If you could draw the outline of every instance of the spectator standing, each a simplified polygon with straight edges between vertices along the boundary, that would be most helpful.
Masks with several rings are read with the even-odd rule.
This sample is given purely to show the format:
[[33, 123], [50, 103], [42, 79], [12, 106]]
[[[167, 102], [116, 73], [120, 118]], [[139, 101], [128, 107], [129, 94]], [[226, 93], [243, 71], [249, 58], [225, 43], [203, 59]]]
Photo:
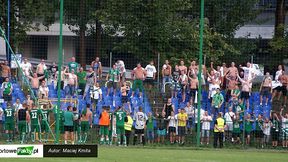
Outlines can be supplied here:
[[40, 86], [39, 89], [39, 98], [42, 99], [47, 99], [48, 97], [49, 92], [49, 88], [47, 86], [45, 81], [42, 81]]
[[249, 147], [251, 139], [252, 126], [254, 122], [255, 121], [251, 119], [251, 115], [249, 114], [247, 114], [245, 121], [245, 127], [244, 125], [245, 129], [246, 142], [246, 146], [247, 144]]
[[187, 135], [189, 131], [191, 135], [192, 134], [193, 122], [194, 110], [193, 110], [194, 108], [191, 104], [190, 102], [187, 102], [185, 109], [184, 107], [186, 113], [187, 113], [188, 117], [187, 124], [187, 128], [186, 133]]
[[14, 102], [13, 106], [16, 112], [20, 109], [22, 109], [23, 105], [21, 103], [19, 98], [17, 98], [15, 104]]
[[193, 74], [195, 75], [192, 75], [192, 77], [189, 77], [190, 83], [190, 97], [191, 97], [190, 101], [194, 107], [194, 101], [197, 96], [196, 96], [198, 92], [198, 80], [197, 75]]
[[130, 114], [130, 112], [126, 112], [127, 119], [127, 123], [126, 121], [124, 125], [125, 130], [126, 142], [127, 146], [129, 145], [130, 141], [131, 131], [132, 133], [133, 120]]
[[145, 145], [145, 142], [144, 129], [146, 126], [147, 117], [145, 113], [143, 111], [142, 107], [139, 107], [139, 111], [135, 113], [133, 119], [135, 122], [135, 133], [133, 143], [134, 146], [136, 144], [137, 138], [138, 137], [141, 144]]
[[157, 129], [157, 141], [159, 145], [161, 141], [162, 144], [164, 144], [164, 142], [166, 134], [166, 127], [167, 127], [166, 123], [165, 112], [160, 113], [162, 114], [156, 113]]
[[212, 118], [208, 113], [208, 111], [205, 111], [203, 116], [201, 116], [201, 121], [202, 125], [201, 132], [201, 144], [206, 143], [208, 145], [209, 145], [210, 131], [210, 123], [212, 122]]
[[185, 70], [182, 70], [181, 72], [180, 67], [179, 69], [181, 73], [179, 77], [179, 81], [181, 89], [182, 97], [182, 102], [185, 102], [186, 98], [186, 90], [188, 83], [188, 78], [186, 74], [185, 75]]
[[274, 87], [272, 96], [271, 101], [272, 102], [274, 98], [274, 97], [278, 95], [278, 100], [280, 99], [280, 95], [282, 94], [280, 94], [282, 87], [281, 89], [282, 85], [280, 81], [280, 75], [281, 77], [284, 73], [283, 67], [282, 65], [278, 65], [278, 70], [275, 74], [275, 82], [277, 85], [278, 86]]
[[96, 81], [94, 76], [95, 74], [92, 68], [89, 68], [87, 72], [86, 73], [86, 83], [84, 92], [83, 96], [83, 100], [87, 94]]
[[239, 143], [239, 144], [241, 143], [240, 136], [241, 131], [240, 129], [240, 125], [242, 122], [241, 118], [240, 120], [240, 115], [237, 113], [236, 112], [235, 118], [233, 120], [233, 135], [232, 142], [236, 144]]
[[79, 71], [77, 74], [78, 82], [79, 86], [78, 84], [79, 87], [78, 87], [81, 91], [80, 90], [80, 95], [84, 95], [85, 88], [86, 84], [86, 82], [87, 76], [86, 78], [87, 74], [86, 71], [83, 70], [83, 67], [81, 67], [80, 66]]
[[263, 97], [267, 98], [265, 100], [265, 106], [269, 105], [268, 104], [268, 100], [270, 95], [271, 95], [272, 91], [272, 78], [270, 76], [269, 72], [267, 72], [261, 84], [260, 89], [260, 106], [264, 105], [263, 104]]
[[271, 130], [272, 124], [270, 120], [268, 119], [270, 118], [266, 118], [264, 123], [263, 124], [263, 131], [264, 137], [262, 143], [262, 148], [264, 148], [264, 144], [266, 146], [268, 146], [271, 134]]
[[8, 61], [4, 61], [4, 62], [0, 64], [0, 65], [2, 69], [0, 84], [3, 84], [1, 83], [5, 80], [4, 79], [8, 77], [9, 79], [11, 76], [11, 67], [10, 69]]
[[125, 65], [123, 60], [118, 60], [116, 63], [116, 68], [119, 70], [120, 74], [120, 83], [121, 83], [125, 82], [126, 78], [126, 70]]
[[50, 79], [49, 83], [52, 83], [53, 81], [54, 85], [56, 85], [57, 79], [57, 72], [58, 68], [55, 62], [54, 63], [53, 61], [52, 66], [50, 66], [49, 71], [51, 75], [50, 74]]
[[222, 94], [221, 93], [219, 88], [217, 88], [216, 93], [212, 98], [213, 115], [215, 117], [216, 117], [218, 113], [219, 113], [223, 103], [224, 103], [224, 98]]
[[168, 118], [168, 116], [171, 116], [171, 112], [174, 111], [175, 113], [175, 108], [173, 104], [172, 103], [172, 99], [170, 98], [168, 98], [167, 102], [164, 106], [162, 110], [162, 112], [165, 112], [165, 118]]
[[[60, 84], [60, 89], [63, 90], [64, 90], [64, 88], [66, 85], [65, 86], [66, 82], [65, 76], [66, 70], [66, 66], [65, 68], [61, 68]], [[56, 80], [58, 80], [58, 76], [59, 72], [58, 70], [56, 73]], [[57, 81], [57, 85], [56, 89], [58, 89], [59, 84], [58, 86], [59, 83]]]
[[192, 77], [190, 76], [194, 77], [192, 76], [197, 76], [198, 72], [198, 66], [196, 65], [196, 61], [192, 60], [189, 67], [188, 76]]
[[79, 65], [76, 61], [75, 57], [71, 57], [70, 63], [69, 61], [68, 64], [69, 71], [67, 72], [72, 73], [72, 69], [74, 72], [75, 73], [79, 72], [78, 71]]
[[67, 109], [68, 110], [64, 112], [64, 132], [65, 130], [64, 139], [65, 140], [64, 143], [67, 144], [68, 137], [70, 134], [70, 140], [73, 145], [74, 143], [74, 128], [73, 124], [74, 116], [72, 110], [72, 106], [68, 106]]
[[106, 77], [106, 81], [108, 81], [107, 88], [108, 86], [108, 90], [107, 95], [108, 97], [110, 93], [110, 89], [113, 88], [113, 93], [114, 97], [116, 95], [116, 91], [118, 86], [118, 84], [120, 80], [120, 73], [118, 69], [117, 70], [115, 63], [112, 68], [109, 71], [109, 72]]
[[170, 144], [174, 144], [174, 143], [176, 139], [176, 133], [177, 121], [173, 110], [171, 113], [171, 116], [168, 116], [167, 120], [169, 121], [168, 127], [168, 131], [170, 139]]
[[[198, 123], [198, 108], [193, 107], [195, 108], [194, 109], [192, 113], [193, 114], [195, 126], [194, 125], [195, 131], [196, 133], [198, 130], [198, 125], [197, 127]], [[199, 118], [201, 121], [201, 118], [204, 114], [205, 112], [201, 107], [200, 112], [200, 118]], [[201, 129], [201, 126], [200, 127]]]
[[154, 65], [154, 61], [150, 61], [150, 62], [145, 68], [147, 75], [145, 81], [147, 83], [148, 87], [148, 92], [150, 92], [150, 95], [154, 86], [154, 84], [156, 77], [156, 72], [157, 72], [155, 67]]
[[238, 70], [236, 66], [235, 68], [235, 63], [233, 62], [231, 62], [231, 65], [228, 69], [228, 70], [225, 75], [227, 76], [225, 77], [230, 79], [228, 80], [232, 80], [236, 81], [237, 80]]
[[179, 138], [178, 140], [179, 144], [184, 145], [185, 143], [185, 135], [186, 123], [188, 119], [188, 117], [186, 113], [185, 112], [184, 108], [182, 108], [180, 112], [180, 113], [177, 114], [178, 126], [178, 138]]
[[[32, 109], [32, 105], [34, 104], [34, 101], [32, 100], [30, 95], [27, 95], [27, 99], [26, 104], [29, 111]], [[36, 96], [35, 95], [35, 97], [36, 97]]]
[[30, 80], [31, 86], [33, 93], [33, 94], [35, 97], [39, 95], [38, 90], [39, 92], [39, 86], [41, 82], [40, 79], [41, 81], [44, 77], [44, 75], [39, 77], [38, 78], [38, 74], [36, 72], [35, 74], [34, 72], [33, 77], [29, 76], [27, 76]]
[[76, 91], [76, 87], [78, 86], [78, 78], [76, 74], [75, 75], [74, 67], [72, 70], [71, 68], [71, 72], [67, 72], [67, 69], [65, 69], [64, 73], [68, 78], [67, 91], [67, 93], [71, 98], [72, 101], [72, 98], [74, 95]]
[[282, 125], [282, 146], [283, 148], [287, 148], [288, 146], [288, 114], [287, 111], [283, 117], [282, 113], [283, 115], [283, 110], [285, 109], [281, 108], [280, 114]]
[[184, 71], [184, 74], [188, 75], [187, 74], [188, 70], [186, 66], [185, 67], [185, 63], [184, 60], [181, 60], [180, 62], [179, 69], [180, 71]]
[[4, 82], [3, 82], [1, 87], [2, 93], [2, 94], [4, 101], [9, 102], [13, 101], [12, 100], [12, 94], [13, 88], [12, 84], [9, 79], [10, 78], [5, 78]]
[[233, 111], [232, 107], [229, 107], [228, 110], [229, 111], [225, 113], [224, 117], [226, 124], [225, 135], [227, 140], [233, 139], [232, 138], [233, 124], [233, 120], [235, 117], [235, 113]]
[[260, 144], [264, 144], [262, 143], [264, 135], [263, 132], [263, 125], [264, 121], [261, 114], [259, 114], [256, 120], [255, 125], [255, 129], [254, 133], [255, 131], [254, 135], [256, 139], [257, 145], [258, 143], [260, 147]]
[[146, 130], [147, 134], [148, 144], [153, 144], [154, 142], [154, 122], [156, 118], [154, 116], [153, 117], [151, 112], [150, 111], [148, 114], [148, 118], [146, 123], [147, 127], [147, 132]]
[[0, 136], [2, 139], [3, 135], [3, 112], [4, 112], [1, 106], [0, 108]]
[[217, 147], [219, 141], [219, 143], [220, 148], [223, 148], [223, 138], [225, 137], [223, 137], [225, 129], [226, 126], [225, 121], [222, 117], [222, 113], [220, 113], [222, 112], [218, 113], [218, 116], [216, 120], [215, 119], [214, 132], [214, 145], [213, 143], [214, 148], [218, 148]]
[[32, 73], [32, 65], [28, 60], [26, 57], [23, 62], [22, 62], [20, 66], [25, 76], [30, 76]]
[[166, 82], [171, 82], [172, 72], [172, 68], [169, 63], [169, 60], [165, 60], [165, 63], [162, 67], [162, 85], [163, 83], [162, 87], [163, 85], [162, 89], [162, 93], [164, 93], [165, 85]]
[[45, 77], [45, 72], [47, 69], [47, 65], [46, 67], [45, 61], [43, 58], [40, 63], [37, 65], [36, 70], [37, 76], [41, 77], [44, 76], [44, 77], [40, 79], [40, 82], [42, 82], [42, 81], [46, 79], [44, 79]]
[[91, 63], [91, 68], [92, 66], [95, 76], [94, 74], [95, 80], [96, 81], [98, 81], [99, 78], [101, 81], [102, 71], [102, 63], [100, 62], [100, 58], [98, 57], [96, 57], [94, 61]]
[[100, 100], [101, 102], [102, 98], [102, 91], [100, 86], [98, 82], [95, 82], [93, 88], [92, 86], [90, 90], [90, 94], [92, 105], [92, 110], [93, 114], [96, 114], [97, 112], [97, 106]]
[[175, 65], [175, 70], [173, 72], [172, 78], [171, 82], [172, 80], [171, 92], [172, 90], [171, 94], [173, 95], [170, 95], [174, 98], [177, 98], [177, 94], [179, 90], [180, 92], [180, 87], [181, 89], [179, 82], [180, 71], [178, 65]]
[[143, 80], [145, 80], [147, 74], [144, 68], [143, 69], [140, 63], [138, 63], [136, 69], [135, 67], [132, 73], [132, 76], [133, 80], [134, 80], [132, 89], [132, 93], [131, 97], [134, 97], [134, 94], [137, 89], [139, 89], [139, 95], [140, 99], [142, 97], [143, 87]]
[[209, 92], [208, 97], [209, 99], [213, 98], [213, 97], [215, 94], [218, 88], [219, 90], [220, 88], [220, 83], [221, 83], [219, 79], [220, 78], [216, 76], [218, 75], [216, 75], [214, 70], [212, 70], [208, 76], [207, 80], [209, 84]]
[[240, 81], [242, 85], [241, 93], [240, 97], [241, 95], [240, 99], [241, 97], [241, 103], [242, 103], [246, 102], [246, 106], [248, 110], [250, 107], [249, 108], [250, 104], [249, 106], [250, 91], [250, 85], [252, 80], [242, 79], [238, 76], [238, 78]]
[[271, 129], [272, 143], [272, 147], [274, 147], [274, 148], [278, 146], [278, 143], [280, 131], [280, 121], [276, 113], [277, 112], [272, 112], [271, 115], [271, 121], [272, 125]]

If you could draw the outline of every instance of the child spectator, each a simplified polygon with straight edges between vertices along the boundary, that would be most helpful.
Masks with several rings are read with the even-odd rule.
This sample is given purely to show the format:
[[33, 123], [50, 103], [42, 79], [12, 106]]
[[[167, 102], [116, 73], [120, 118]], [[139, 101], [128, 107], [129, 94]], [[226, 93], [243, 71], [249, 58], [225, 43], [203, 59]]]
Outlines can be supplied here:
[[163, 112], [160, 114], [156, 113], [157, 129], [157, 141], [159, 145], [161, 141], [162, 144], [164, 144], [164, 142], [166, 134], [166, 124], [165, 120], [166, 120], [165, 116], [165, 112]]
[[174, 144], [176, 135], [176, 118], [174, 112], [175, 111], [172, 111], [170, 117], [169, 115], [167, 119], [169, 122], [169, 126], [168, 131], [170, 138], [170, 144]]
[[263, 124], [263, 132], [264, 136], [262, 144], [262, 148], [264, 148], [264, 144], [266, 146], [268, 146], [269, 140], [270, 140], [271, 128], [272, 124], [270, 120], [268, 119], [270, 118], [266, 118], [264, 123]]
[[146, 122], [147, 128], [147, 134], [148, 144], [153, 144], [154, 142], [154, 123], [155, 117], [153, 117], [151, 112], [148, 113], [148, 118]]

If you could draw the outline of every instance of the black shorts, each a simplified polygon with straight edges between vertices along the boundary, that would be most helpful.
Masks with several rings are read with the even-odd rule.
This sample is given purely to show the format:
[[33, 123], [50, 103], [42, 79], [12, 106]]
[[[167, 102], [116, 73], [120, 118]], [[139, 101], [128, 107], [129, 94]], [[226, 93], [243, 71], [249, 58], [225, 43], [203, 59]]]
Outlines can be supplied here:
[[245, 131], [245, 138], [247, 138], [248, 134], [250, 137], [251, 133], [252, 132], [246, 131]]
[[185, 134], [185, 127], [183, 126], [178, 126], [178, 135], [180, 136], [184, 136]]
[[198, 89], [190, 89], [190, 96], [194, 98], [195, 98], [196, 94], [196, 93]]
[[268, 97], [270, 95], [271, 89], [270, 87], [262, 87], [260, 94], [260, 95]]
[[67, 132], [74, 132], [74, 126], [64, 126], [64, 131]]
[[176, 127], [169, 127], [169, 134], [172, 133], [176, 133]]
[[282, 92], [282, 95], [285, 96], [287, 95], [287, 87], [283, 85], [282, 87], [281, 85], [281, 88], [280, 92]]
[[135, 129], [135, 134], [144, 134], [144, 129]]
[[263, 132], [260, 130], [256, 130], [254, 131], [255, 135], [255, 138], [263, 138], [264, 136]]
[[128, 101], [128, 96], [122, 96], [121, 99], [122, 104], [123, 103], [127, 103]]
[[250, 96], [249, 92], [241, 92], [241, 99], [246, 99], [247, 101], [250, 97]]
[[113, 87], [113, 89], [117, 89], [117, 86], [118, 82], [109, 81], [107, 84], [108, 89], [109, 88]]
[[278, 132], [274, 130], [271, 130], [271, 135], [272, 141], [278, 141], [279, 139], [279, 130]]
[[152, 77], [146, 77], [145, 81], [144, 82], [148, 84], [153, 86], [155, 81]]
[[225, 102], [229, 102], [229, 101], [231, 97], [231, 90], [227, 90], [225, 97]]
[[283, 86], [278, 86], [272, 90], [276, 90], [277, 92], [281, 92], [282, 87], [281, 89], [281, 87]]
[[180, 84], [181, 91], [184, 92], [186, 89], [186, 85], [182, 84]]
[[12, 100], [12, 95], [4, 94], [3, 93], [3, 97], [4, 101], [11, 102]]

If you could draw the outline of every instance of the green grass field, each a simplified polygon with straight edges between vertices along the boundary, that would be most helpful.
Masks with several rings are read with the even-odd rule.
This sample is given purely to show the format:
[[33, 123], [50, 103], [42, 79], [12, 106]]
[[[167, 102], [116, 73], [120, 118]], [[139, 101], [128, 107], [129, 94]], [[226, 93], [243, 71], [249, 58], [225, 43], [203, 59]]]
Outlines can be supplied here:
[[93, 158], [45, 158], [40, 160], [38, 159], [0, 159], [0, 161], [19, 162], [38, 162], [36, 161], [46, 162], [50, 161], [57, 162], [88, 162], [92, 161], [103, 162], [283, 162], [287, 161], [288, 157], [288, 152], [283, 150], [283, 152], [272, 150], [247, 150], [225, 149], [220, 150], [218, 149], [212, 149], [178, 148], [156, 148], [146, 147], [148, 148], [132, 147], [122, 148], [116, 147], [99, 147], [99, 155], [97, 159]]

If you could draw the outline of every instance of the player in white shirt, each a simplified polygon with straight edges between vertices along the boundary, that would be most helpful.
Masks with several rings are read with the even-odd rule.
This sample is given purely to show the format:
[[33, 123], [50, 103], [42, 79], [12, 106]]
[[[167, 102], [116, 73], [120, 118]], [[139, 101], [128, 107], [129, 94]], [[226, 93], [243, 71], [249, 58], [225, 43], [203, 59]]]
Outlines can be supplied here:
[[287, 148], [288, 146], [288, 114], [287, 111], [283, 117], [282, 113], [283, 115], [283, 110], [285, 109], [281, 108], [280, 114], [282, 123], [282, 146], [283, 148]]
[[233, 120], [235, 117], [235, 113], [231, 110], [233, 110], [232, 107], [229, 107], [228, 110], [229, 111], [225, 113], [224, 117], [226, 124], [225, 131], [226, 137], [224, 138], [232, 139], [233, 124]]
[[174, 144], [176, 137], [176, 133], [177, 121], [176, 117], [174, 113], [174, 111], [172, 111], [171, 114], [171, 116], [168, 116], [167, 120], [169, 121], [168, 126], [169, 126], [168, 129], [169, 134], [170, 138], [170, 143], [173, 144]]
[[212, 117], [207, 113], [209, 112], [205, 111], [203, 116], [201, 116], [201, 121], [202, 125], [201, 132], [201, 143], [202, 145], [205, 141], [208, 146], [209, 144], [210, 128], [210, 124], [212, 120]]
[[148, 119], [146, 115], [143, 111], [142, 107], [139, 107], [139, 111], [138, 112], [134, 114], [133, 120], [135, 121], [135, 134], [133, 144], [135, 145], [138, 137], [140, 142], [141, 143], [144, 145], [145, 145], [145, 141], [144, 130], [146, 123], [147, 119]]
[[32, 66], [30, 62], [27, 61], [29, 60], [25, 58], [23, 62], [21, 63], [20, 67], [22, 68], [23, 72], [26, 76], [30, 76], [30, 72], [32, 72]]

